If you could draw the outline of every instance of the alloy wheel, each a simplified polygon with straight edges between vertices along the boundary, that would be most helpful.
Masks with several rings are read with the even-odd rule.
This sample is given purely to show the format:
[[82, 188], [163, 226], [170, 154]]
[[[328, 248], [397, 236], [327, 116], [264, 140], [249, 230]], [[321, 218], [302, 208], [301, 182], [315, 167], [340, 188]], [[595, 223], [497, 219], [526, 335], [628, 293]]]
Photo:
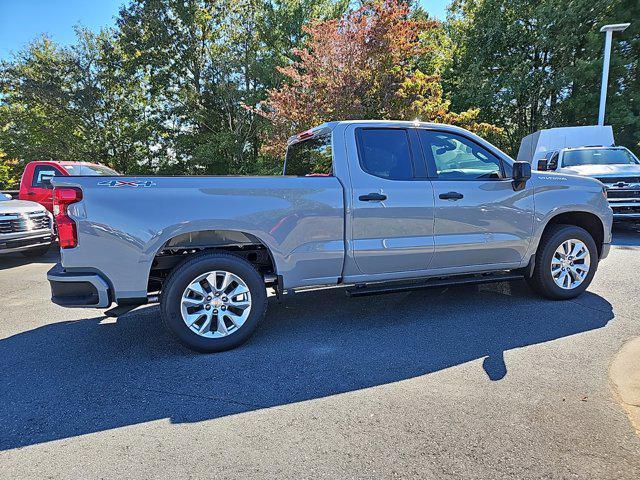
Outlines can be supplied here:
[[247, 285], [243, 279], [229, 271], [219, 270], [204, 273], [195, 278], [185, 289], [181, 298], [181, 313], [183, 321], [195, 334], [208, 338], [216, 338], [225, 337], [239, 330], [248, 318], [251, 310], [251, 294]]
[[589, 272], [590, 266], [590, 254], [588, 248], [581, 240], [574, 239], [570, 239], [561, 243], [554, 253], [551, 262], [551, 274], [554, 281], [559, 287], [565, 290], [570, 290], [575, 288], [582, 284]]

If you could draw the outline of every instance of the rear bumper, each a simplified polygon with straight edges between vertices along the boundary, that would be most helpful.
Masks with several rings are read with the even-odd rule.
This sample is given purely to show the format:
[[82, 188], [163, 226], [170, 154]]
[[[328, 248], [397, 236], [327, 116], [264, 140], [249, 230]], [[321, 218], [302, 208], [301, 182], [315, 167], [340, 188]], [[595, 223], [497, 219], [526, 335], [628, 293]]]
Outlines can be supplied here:
[[73, 308], [77, 307], [108, 308], [111, 304], [109, 285], [99, 274], [93, 273], [88, 273], [68, 272], [58, 263], [48, 271], [47, 276], [51, 289], [51, 299], [53, 303], [61, 306]]

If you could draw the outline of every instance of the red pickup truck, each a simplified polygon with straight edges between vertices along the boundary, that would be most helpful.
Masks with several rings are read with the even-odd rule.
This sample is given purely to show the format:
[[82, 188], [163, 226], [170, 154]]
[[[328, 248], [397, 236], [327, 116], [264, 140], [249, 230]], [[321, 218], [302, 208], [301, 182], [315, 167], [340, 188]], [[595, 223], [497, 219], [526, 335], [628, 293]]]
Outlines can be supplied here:
[[51, 212], [53, 211], [53, 191], [50, 181], [51, 177], [58, 176], [88, 176], [119, 175], [117, 172], [103, 165], [85, 162], [43, 161], [34, 161], [27, 164], [23, 173], [21, 180], [19, 195], [19, 200], [27, 200], [36, 202], [42, 205]]

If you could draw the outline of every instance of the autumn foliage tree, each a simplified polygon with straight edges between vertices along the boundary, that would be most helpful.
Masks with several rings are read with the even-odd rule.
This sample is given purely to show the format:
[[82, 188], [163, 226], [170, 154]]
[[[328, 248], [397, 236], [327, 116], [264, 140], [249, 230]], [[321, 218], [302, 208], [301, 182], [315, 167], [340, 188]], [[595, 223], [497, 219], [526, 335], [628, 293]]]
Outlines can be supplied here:
[[315, 22], [305, 27], [308, 38], [307, 46], [294, 52], [298, 59], [288, 66], [279, 69], [285, 78], [284, 86], [269, 91], [267, 100], [256, 109], [273, 122], [269, 140], [265, 144], [265, 152], [273, 154], [281, 153], [287, 139], [291, 134], [326, 121], [352, 119], [389, 119], [412, 120], [458, 124], [482, 134], [500, 134], [500, 129], [489, 124], [477, 122], [479, 111], [474, 109], [455, 114], [449, 110], [450, 102], [444, 98], [439, 76], [426, 74], [418, 69], [417, 65], [431, 47], [422, 34], [430, 29], [438, 28], [438, 22], [414, 16], [407, 2], [396, 0], [367, 0], [360, 8], [348, 12], [341, 18]]

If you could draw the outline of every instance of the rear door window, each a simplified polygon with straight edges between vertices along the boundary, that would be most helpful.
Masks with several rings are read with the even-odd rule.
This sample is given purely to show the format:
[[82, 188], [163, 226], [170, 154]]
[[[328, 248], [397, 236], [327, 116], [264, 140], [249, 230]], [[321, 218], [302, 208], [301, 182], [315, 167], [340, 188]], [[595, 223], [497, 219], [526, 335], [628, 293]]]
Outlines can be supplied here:
[[409, 134], [406, 129], [376, 128], [363, 128], [357, 130], [357, 139], [360, 163], [363, 170], [371, 175], [390, 180], [412, 180], [414, 176], [413, 164], [410, 145]]

